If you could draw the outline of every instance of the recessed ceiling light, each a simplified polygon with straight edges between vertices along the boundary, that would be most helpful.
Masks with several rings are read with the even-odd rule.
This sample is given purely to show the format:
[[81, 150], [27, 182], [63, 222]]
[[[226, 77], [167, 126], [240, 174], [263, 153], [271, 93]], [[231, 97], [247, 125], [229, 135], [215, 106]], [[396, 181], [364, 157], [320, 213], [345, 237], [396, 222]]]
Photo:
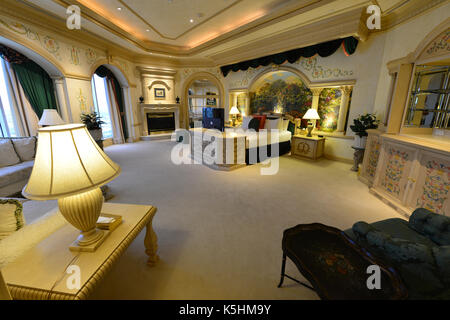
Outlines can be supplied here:
[[146, 29], [146, 32], [150, 32], [150, 29]]
[[121, 11], [123, 9], [121, 7], [117, 7], [117, 10]]
[[193, 23], [195, 21], [192, 19], [190, 19], [190, 23]]

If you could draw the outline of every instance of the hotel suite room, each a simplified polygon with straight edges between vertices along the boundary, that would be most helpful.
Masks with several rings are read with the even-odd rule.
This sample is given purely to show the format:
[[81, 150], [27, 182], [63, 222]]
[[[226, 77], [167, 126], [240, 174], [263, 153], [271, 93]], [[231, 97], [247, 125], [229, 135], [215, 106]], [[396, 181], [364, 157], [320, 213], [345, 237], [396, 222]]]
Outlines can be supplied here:
[[52, 299], [238, 300], [345, 300], [450, 299], [450, 1], [438, 0], [35, 0], [1, 0], [0, 19], [0, 298], [17, 300]]

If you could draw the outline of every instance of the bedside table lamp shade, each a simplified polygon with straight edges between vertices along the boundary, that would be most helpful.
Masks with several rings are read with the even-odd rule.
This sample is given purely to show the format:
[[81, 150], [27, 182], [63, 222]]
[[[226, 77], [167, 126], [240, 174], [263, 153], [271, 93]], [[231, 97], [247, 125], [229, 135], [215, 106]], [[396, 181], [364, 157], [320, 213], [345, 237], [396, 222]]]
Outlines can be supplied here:
[[[320, 118], [318, 113], [316, 109], [311, 108], [310, 110], [309, 108], [303, 117], [303, 119], [312, 120], [319, 120]], [[308, 132], [307, 137], [311, 137], [312, 136], [311, 133], [314, 127], [314, 125], [310, 120], [308, 123]]]
[[61, 118], [56, 109], [44, 109], [42, 116], [38, 123], [41, 126], [46, 126], [61, 125], [66, 123], [61, 119]]
[[230, 110], [230, 112], [229, 112], [231, 115], [235, 115], [240, 114], [240, 113], [237, 107], [235, 106], [233, 106]]
[[83, 124], [69, 124], [67, 125], [40, 128], [38, 132], [38, 141], [35, 161], [30, 178], [23, 191], [24, 196], [30, 199], [40, 200], [57, 199], [61, 214], [73, 225], [82, 232], [75, 246], [90, 246], [91, 250], [82, 251], [94, 251], [98, 245], [92, 246], [103, 237], [103, 232], [95, 228], [96, 224], [103, 202], [103, 196], [99, 187], [116, 178], [120, 174], [121, 168], [115, 163], [99, 148]]

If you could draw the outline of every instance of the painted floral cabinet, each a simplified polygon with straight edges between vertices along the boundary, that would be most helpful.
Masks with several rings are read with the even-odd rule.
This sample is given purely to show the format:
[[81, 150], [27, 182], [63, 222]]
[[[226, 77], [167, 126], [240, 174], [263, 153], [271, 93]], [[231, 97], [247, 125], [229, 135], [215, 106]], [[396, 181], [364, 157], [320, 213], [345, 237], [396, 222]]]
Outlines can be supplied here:
[[358, 177], [361, 181], [372, 187], [375, 175], [380, 153], [381, 147], [381, 140], [380, 135], [382, 132], [378, 130], [374, 129], [369, 129], [368, 132], [366, 147], [360, 173]]
[[420, 154], [419, 164], [419, 168], [417, 176], [417, 180], [413, 181], [415, 185], [414, 190], [408, 200], [408, 206], [413, 209], [419, 207], [426, 208], [434, 212], [450, 216], [450, 159], [446, 158], [441, 155], [428, 152], [424, 152]]
[[411, 214], [413, 210], [419, 207], [423, 207], [440, 214], [450, 216], [450, 152], [446, 152], [438, 149], [434, 150], [428, 147], [418, 144], [413, 143], [413, 139], [404, 138], [384, 134], [381, 137], [381, 149], [373, 185], [372, 191], [395, 207], [399, 211], [407, 215]]

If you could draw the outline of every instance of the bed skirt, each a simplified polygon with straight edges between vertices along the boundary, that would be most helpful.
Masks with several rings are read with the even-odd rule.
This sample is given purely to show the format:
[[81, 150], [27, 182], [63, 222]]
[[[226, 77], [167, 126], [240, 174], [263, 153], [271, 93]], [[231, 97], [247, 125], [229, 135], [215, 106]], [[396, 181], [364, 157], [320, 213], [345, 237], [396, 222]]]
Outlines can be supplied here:
[[[250, 150], [254, 153], [256, 149], [257, 159], [257, 163], [264, 161], [267, 159], [272, 157], [271, 151], [273, 145], [267, 145], [267, 154], [262, 157], [260, 156], [259, 151], [259, 147], [255, 148], [252, 149], [246, 149], [246, 164], [249, 165], [250, 163]], [[279, 154], [276, 156], [280, 156], [290, 152], [291, 148], [291, 142], [290, 140], [278, 143], [279, 149]]]

